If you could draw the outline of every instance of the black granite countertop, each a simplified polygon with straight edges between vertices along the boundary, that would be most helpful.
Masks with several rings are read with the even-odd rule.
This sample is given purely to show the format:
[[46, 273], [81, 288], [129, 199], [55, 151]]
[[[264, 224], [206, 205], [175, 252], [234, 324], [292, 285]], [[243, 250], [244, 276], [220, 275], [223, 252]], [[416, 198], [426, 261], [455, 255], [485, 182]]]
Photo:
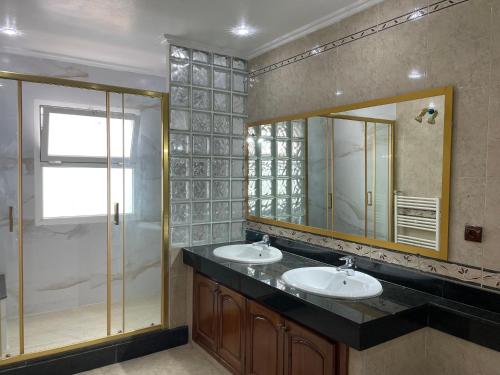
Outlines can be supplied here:
[[385, 280], [376, 272], [370, 272], [369, 266], [361, 271], [377, 276], [383, 287], [383, 293], [378, 297], [355, 301], [342, 300], [320, 296], [300, 291], [286, 285], [281, 279], [281, 275], [288, 270], [301, 267], [328, 266], [336, 262], [325, 263], [287, 251], [293, 249], [282, 246], [275, 241], [273, 245], [283, 250], [283, 259], [275, 263], [263, 265], [253, 265], [230, 262], [214, 256], [212, 252], [215, 248], [226, 244], [200, 246], [182, 249], [184, 262], [198, 271], [231, 288], [279, 312], [284, 316], [306, 326], [334, 340], [342, 342], [360, 351], [424, 327], [429, 326], [493, 349], [500, 350], [500, 312], [488, 310]]
[[0, 275], [0, 300], [5, 299], [7, 296], [6, 292], [5, 275], [1, 274]]

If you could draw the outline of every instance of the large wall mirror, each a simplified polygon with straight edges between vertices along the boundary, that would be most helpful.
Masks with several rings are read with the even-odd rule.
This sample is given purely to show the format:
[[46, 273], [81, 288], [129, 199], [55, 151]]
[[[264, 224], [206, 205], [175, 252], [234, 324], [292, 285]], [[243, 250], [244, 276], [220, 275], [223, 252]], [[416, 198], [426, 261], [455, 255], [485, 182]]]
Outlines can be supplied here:
[[247, 202], [247, 219], [348, 240], [441, 259], [447, 259], [452, 109], [453, 89], [449, 87], [422, 91], [404, 95], [253, 123], [247, 125], [246, 160]]

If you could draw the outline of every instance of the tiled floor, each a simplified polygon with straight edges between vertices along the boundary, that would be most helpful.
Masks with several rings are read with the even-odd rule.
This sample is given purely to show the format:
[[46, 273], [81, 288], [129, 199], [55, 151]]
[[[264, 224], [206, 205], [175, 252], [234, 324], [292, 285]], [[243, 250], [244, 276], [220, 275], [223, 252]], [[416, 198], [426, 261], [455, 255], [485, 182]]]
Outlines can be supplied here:
[[79, 374], [80, 375], [230, 375], [230, 373], [224, 369], [198, 347], [192, 344], [189, 344], [184, 346], [171, 349], [128, 361], [115, 364]]

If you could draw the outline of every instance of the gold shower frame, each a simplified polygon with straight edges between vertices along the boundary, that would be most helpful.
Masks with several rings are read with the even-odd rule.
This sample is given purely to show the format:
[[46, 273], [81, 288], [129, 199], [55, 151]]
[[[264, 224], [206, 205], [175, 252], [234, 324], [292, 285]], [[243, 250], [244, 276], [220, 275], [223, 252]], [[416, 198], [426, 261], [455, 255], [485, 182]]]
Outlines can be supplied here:
[[[108, 233], [107, 248], [107, 291], [106, 296], [107, 336], [96, 339], [83, 341], [77, 343], [51, 349], [29, 353], [24, 352], [24, 313], [23, 222], [23, 209], [22, 194], [18, 193], [18, 232], [19, 300], [19, 353], [8, 358], [0, 360], [0, 367], [8, 364], [62, 353], [77, 349], [98, 345], [149, 332], [158, 331], [169, 328], [169, 215], [169, 186], [168, 182], [169, 170], [169, 94], [156, 91], [136, 89], [132, 88], [51, 77], [18, 73], [6, 71], [0, 71], [0, 79], [17, 81], [18, 119], [17, 127], [18, 165], [18, 192], [22, 192], [23, 185], [22, 166], [22, 127], [23, 123], [22, 114], [22, 94], [23, 82], [46, 84], [92, 90], [104, 92], [106, 96], [107, 128], [108, 134], [108, 150], [109, 152], [110, 93], [140, 95], [161, 99], [162, 163], [161, 183], [162, 187], [162, 221], [161, 278], [162, 282], [161, 291], [161, 320], [160, 324], [123, 333], [111, 334], [111, 300], [110, 285], [111, 279], [110, 214], [109, 196], [110, 192], [110, 177], [108, 168], [108, 217], [107, 229]], [[108, 167], [110, 160], [108, 151]]]
[[[453, 86], [448, 86], [418, 91], [400, 95], [323, 109], [251, 122], [246, 124], [246, 134], [248, 134], [248, 128], [268, 124], [274, 125], [279, 122], [289, 121], [314, 117], [320, 117], [331, 116], [341, 112], [364, 108], [438, 96], [445, 96], [442, 173], [441, 204], [440, 239], [440, 247], [438, 251], [421, 247], [360, 236], [348, 234], [327, 229], [292, 223], [254, 216], [248, 214], [248, 196], [245, 190], [246, 220], [320, 235], [367, 245], [408, 253], [444, 260], [448, 260], [449, 232], [450, 181], [451, 169], [452, 118], [453, 104]], [[245, 150], [245, 187], [248, 183], [248, 154]]]

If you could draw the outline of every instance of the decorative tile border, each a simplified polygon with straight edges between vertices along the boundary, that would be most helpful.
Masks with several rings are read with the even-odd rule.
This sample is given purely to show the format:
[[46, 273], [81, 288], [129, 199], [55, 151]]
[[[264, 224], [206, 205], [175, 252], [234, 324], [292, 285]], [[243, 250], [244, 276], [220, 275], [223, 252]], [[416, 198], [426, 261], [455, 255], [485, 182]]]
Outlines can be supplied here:
[[399, 252], [341, 240], [279, 227], [247, 221], [245, 225], [246, 229], [258, 231], [281, 237], [342, 251], [369, 258], [378, 261], [398, 265], [423, 272], [461, 281], [477, 286], [498, 290], [500, 290], [500, 273], [492, 271], [484, 271], [480, 268], [457, 264], [424, 257], [416, 255]]
[[311, 49], [304, 52], [264, 67], [254, 70], [249, 73], [249, 78], [251, 79], [264, 74], [291, 64], [337, 48], [341, 46], [364, 38], [369, 36], [415, 20], [421, 19], [429, 15], [448, 8], [470, 1], [471, 0], [441, 0], [428, 6], [413, 10], [400, 16], [388, 20], [372, 26], [365, 29], [336, 40]]
[[483, 273], [483, 287], [487, 288], [496, 289], [496, 290], [500, 289], [500, 273], [494, 272], [495, 271], [484, 270]]

